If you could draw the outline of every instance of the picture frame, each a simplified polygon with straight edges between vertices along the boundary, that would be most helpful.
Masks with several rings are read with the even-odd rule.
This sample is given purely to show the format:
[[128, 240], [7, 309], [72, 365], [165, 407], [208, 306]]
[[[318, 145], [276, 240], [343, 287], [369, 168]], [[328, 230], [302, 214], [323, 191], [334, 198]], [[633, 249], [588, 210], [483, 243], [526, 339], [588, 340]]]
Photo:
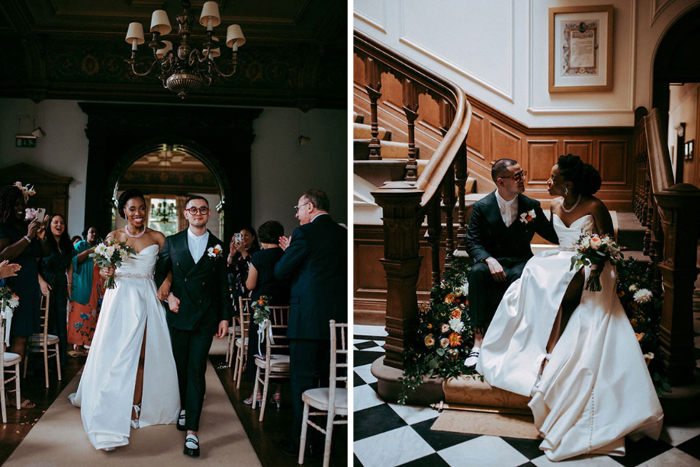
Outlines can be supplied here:
[[612, 90], [613, 52], [613, 5], [593, 5], [593, 6], [559, 7], [549, 9], [549, 93], [576, 92], [607, 92]]

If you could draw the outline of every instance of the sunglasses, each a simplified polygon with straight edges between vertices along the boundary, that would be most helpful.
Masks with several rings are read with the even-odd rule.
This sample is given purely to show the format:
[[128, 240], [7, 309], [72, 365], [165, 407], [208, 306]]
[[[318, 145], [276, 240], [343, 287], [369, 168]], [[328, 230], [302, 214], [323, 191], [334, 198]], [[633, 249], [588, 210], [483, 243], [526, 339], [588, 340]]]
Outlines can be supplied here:
[[513, 176], [504, 177], [500, 177], [498, 178], [504, 179], [511, 178], [516, 181], [522, 181], [527, 175], [527, 171], [523, 170], [512, 175]]

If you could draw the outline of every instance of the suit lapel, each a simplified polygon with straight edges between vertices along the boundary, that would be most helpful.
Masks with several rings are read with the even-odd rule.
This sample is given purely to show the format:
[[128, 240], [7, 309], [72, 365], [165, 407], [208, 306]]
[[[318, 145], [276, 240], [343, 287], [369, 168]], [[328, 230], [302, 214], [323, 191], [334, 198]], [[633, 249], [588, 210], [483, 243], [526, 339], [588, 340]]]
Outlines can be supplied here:
[[487, 198], [486, 202], [487, 204], [487, 208], [485, 212], [486, 217], [490, 224], [493, 226], [494, 234], [498, 235], [503, 232], [506, 228], [505, 224], [503, 221], [498, 203], [496, 197], [495, 192], [492, 192]]
[[192, 269], [195, 265], [194, 261], [190, 252], [188, 242], [188, 235], [187, 230], [183, 231], [178, 245], [177, 244], [177, 248], [181, 253], [181, 261], [180, 261], [183, 271], [188, 271]]

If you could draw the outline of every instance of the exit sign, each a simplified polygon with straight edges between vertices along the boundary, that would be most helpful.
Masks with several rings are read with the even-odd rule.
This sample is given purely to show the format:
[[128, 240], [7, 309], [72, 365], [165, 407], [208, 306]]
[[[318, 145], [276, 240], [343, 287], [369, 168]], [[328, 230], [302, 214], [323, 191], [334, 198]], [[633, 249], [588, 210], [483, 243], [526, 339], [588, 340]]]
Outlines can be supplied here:
[[36, 146], [36, 138], [34, 137], [16, 137], [16, 147], [19, 148], [35, 148]]

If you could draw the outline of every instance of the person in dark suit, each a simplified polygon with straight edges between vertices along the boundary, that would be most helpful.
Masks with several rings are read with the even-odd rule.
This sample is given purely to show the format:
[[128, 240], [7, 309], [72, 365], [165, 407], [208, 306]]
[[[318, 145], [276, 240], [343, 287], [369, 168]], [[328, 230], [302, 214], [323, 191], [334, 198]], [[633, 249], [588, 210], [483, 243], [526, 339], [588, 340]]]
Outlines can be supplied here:
[[286, 251], [275, 267], [275, 276], [281, 280], [291, 280], [290, 318], [287, 336], [290, 342], [290, 363], [292, 403], [294, 412], [294, 422], [292, 432], [294, 444], [286, 449], [292, 453], [298, 452], [303, 412], [302, 393], [314, 386], [314, 375], [319, 372], [321, 385], [329, 385], [330, 345], [329, 319], [344, 324], [347, 320], [347, 229], [333, 221], [329, 215], [330, 204], [326, 193], [312, 188], [301, 196], [295, 209], [300, 225], [293, 233], [292, 238], [280, 237], [280, 247]]
[[201, 197], [190, 197], [186, 203], [185, 216], [190, 224], [188, 229], [166, 238], [157, 265], [157, 281], [159, 285], [166, 282], [159, 292], [160, 299], [167, 293], [168, 311], [167, 318], [178, 376], [181, 404], [181, 410], [177, 428], [182, 431], [187, 431], [184, 453], [196, 457], [200, 455], [199, 442], [197, 435], [205, 391], [205, 376], [208, 355], [214, 333], [219, 340], [226, 335], [232, 314], [231, 304], [229, 299], [225, 257], [223, 253], [222, 242], [206, 229], [206, 224], [211, 216], [207, 200]]
[[526, 263], [533, 255], [530, 245], [535, 232], [552, 243], [559, 243], [551, 221], [547, 218], [542, 210], [539, 202], [521, 194], [525, 191], [524, 182], [527, 174], [514, 159], [500, 159], [492, 166], [492, 178], [497, 187], [496, 190], [474, 204], [467, 232], [466, 245], [467, 251], [474, 262], [469, 278], [469, 313], [475, 336], [474, 345], [465, 363], [468, 368], [475, 368], [484, 334], [508, 286], [520, 277]]

